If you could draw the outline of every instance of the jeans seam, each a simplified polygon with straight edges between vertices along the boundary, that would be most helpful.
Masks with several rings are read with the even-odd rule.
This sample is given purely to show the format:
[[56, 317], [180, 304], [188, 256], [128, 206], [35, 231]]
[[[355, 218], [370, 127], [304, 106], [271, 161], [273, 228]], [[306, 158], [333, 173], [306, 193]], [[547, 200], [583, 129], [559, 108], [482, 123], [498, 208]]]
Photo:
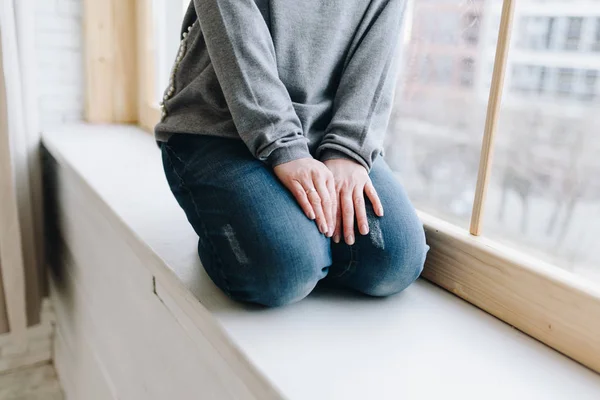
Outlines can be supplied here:
[[192, 203], [197, 220], [201, 227], [204, 234], [206, 242], [207, 241], [215, 259], [217, 261], [219, 274], [225, 286], [225, 290], [229, 295], [230, 291], [229, 283], [224, 273], [223, 263], [208, 233], [208, 231], [205, 225], [201, 219], [197, 204], [191, 190], [187, 185], [182, 177], [179, 173], [169, 157], [169, 153], [173, 155], [183, 165], [185, 171], [185, 162], [167, 145], [165, 145], [168, 160], [175, 175], [179, 180], [182, 187], [186, 192]]

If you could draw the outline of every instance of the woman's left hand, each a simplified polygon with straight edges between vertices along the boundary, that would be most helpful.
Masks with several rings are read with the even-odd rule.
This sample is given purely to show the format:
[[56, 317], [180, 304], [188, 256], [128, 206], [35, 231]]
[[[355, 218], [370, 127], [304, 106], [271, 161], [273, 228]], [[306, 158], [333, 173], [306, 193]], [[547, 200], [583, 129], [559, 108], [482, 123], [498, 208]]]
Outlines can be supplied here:
[[383, 214], [383, 207], [366, 169], [361, 165], [354, 161], [346, 159], [333, 159], [323, 162], [333, 174], [335, 185], [335, 190], [338, 198], [337, 207], [336, 225], [334, 230], [333, 239], [335, 243], [340, 243], [341, 233], [349, 246], [355, 244], [355, 217], [359, 233], [366, 236], [369, 232], [369, 228], [365, 204], [365, 195], [371, 202], [376, 215], [382, 218]]

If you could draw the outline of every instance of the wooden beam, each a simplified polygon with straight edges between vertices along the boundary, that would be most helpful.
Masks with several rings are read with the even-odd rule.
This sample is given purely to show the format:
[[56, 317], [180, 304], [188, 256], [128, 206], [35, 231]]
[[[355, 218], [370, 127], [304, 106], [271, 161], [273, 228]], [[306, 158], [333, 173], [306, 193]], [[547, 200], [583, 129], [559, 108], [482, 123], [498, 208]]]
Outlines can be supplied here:
[[9, 324], [11, 334], [18, 338], [25, 332], [27, 325], [24, 267], [21, 238], [21, 232], [18, 214], [18, 207], [13, 165], [9, 127], [7, 98], [3, 67], [3, 57], [2, 40], [0, 40], [0, 259], [2, 279], [3, 284]]
[[476, 189], [471, 220], [470, 231], [472, 235], [479, 236], [481, 232], [484, 209], [491, 172], [491, 168], [495, 139], [500, 111], [503, 87], [513, 22], [514, 11], [516, 4], [516, 0], [504, 0], [496, 51], [494, 68], [489, 96], [487, 112]]
[[155, 97], [156, 87], [155, 81], [156, 69], [156, 40], [152, 18], [153, 15], [152, 0], [137, 0], [137, 27], [138, 31], [137, 42], [137, 53], [139, 69], [138, 74], [138, 103], [139, 125], [146, 130], [152, 132], [155, 125], [160, 121], [160, 111]]
[[88, 121], [94, 123], [134, 123], [138, 121], [138, 102], [137, 57], [136, 0], [84, 0], [84, 42], [86, 90], [85, 115]]
[[423, 274], [425, 278], [542, 342], [600, 373], [600, 290], [590, 281], [487, 239], [472, 236], [467, 231], [421, 212], [420, 217], [424, 221], [428, 243], [431, 247]]

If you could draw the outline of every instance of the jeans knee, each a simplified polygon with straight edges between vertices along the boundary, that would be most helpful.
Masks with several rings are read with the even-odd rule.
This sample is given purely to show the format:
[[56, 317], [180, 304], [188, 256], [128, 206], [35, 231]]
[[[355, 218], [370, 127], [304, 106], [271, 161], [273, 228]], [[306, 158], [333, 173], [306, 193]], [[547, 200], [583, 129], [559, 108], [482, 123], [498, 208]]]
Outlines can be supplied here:
[[316, 250], [305, 249], [300, 253], [292, 251], [264, 259], [260, 263], [251, 267], [243, 279], [237, 279], [234, 283], [230, 280], [227, 292], [231, 298], [238, 301], [257, 304], [269, 307], [278, 307], [295, 303], [303, 299], [313, 291], [319, 281], [327, 275], [330, 258], [330, 253], [316, 254]]
[[251, 302], [272, 308], [279, 307], [296, 303], [308, 296], [316, 286], [319, 280], [316, 276], [302, 281], [286, 282], [280, 282], [276, 284], [267, 284], [262, 287], [259, 292], [255, 292], [251, 301]]
[[429, 247], [425, 241], [424, 234], [422, 233], [409, 241], [410, 245], [405, 247], [401, 250], [393, 252], [386, 257], [383, 263], [374, 267], [374, 274], [370, 280], [364, 286], [363, 292], [374, 297], [387, 297], [399, 293], [407, 288], [414, 282], [415, 282], [422, 272]]
[[264, 275], [256, 279], [249, 280], [244, 285], [229, 289], [228, 293], [231, 298], [237, 301], [256, 304], [268, 307], [279, 307], [295, 303], [303, 299], [311, 293], [316, 286], [319, 280], [325, 276], [316, 269], [306, 268], [302, 270], [295, 269], [287, 264], [268, 268], [270, 271], [277, 270], [281, 273]]

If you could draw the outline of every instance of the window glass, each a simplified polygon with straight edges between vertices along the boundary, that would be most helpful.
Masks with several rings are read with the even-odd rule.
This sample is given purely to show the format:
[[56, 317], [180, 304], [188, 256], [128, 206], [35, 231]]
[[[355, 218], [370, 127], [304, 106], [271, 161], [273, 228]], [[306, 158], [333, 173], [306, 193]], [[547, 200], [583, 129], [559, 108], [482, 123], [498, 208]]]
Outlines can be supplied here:
[[[600, 166], [600, 99], [599, 95], [600, 55], [591, 44], [597, 43], [596, 22], [599, 8], [588, 7], [589, 1], [571, 0], [569, 8], [544, 6], [543, 23], [530, 13], [540, 12], [539, 9], [517, 5], [515, 19], [516, 24], [539, 23], [542, 28], [517, 28], [520, 35], [509, 55], [507, 75], [499, 124], [491, 185], [489, 189], [483, 233], [529, 252], [540, 258], [569, 270], [600, 282]], [[581, 11], [581, 15], [573, 16], [572, 10]], [[525, 46], [536, 42], [540, 45]]]
[[153, 0], [153, 18], [156, 49], [155, 54], [156, 58], [155, 79], [155, 98], [157, 103], [160, 103], [165, 89], [167, 88], [172, 67], [175, 60], [179, 45], [181, 27], [183, 16], [191, 0]]
[[416, 0], [408, 2], [405, 34], [403, 42], [397, 93], [386, 140], [386, 160], [398, 174], [418, 208], [464, 227], [468, 225], [471, 213], [492, 70], [502, 2], [498, 0]]

